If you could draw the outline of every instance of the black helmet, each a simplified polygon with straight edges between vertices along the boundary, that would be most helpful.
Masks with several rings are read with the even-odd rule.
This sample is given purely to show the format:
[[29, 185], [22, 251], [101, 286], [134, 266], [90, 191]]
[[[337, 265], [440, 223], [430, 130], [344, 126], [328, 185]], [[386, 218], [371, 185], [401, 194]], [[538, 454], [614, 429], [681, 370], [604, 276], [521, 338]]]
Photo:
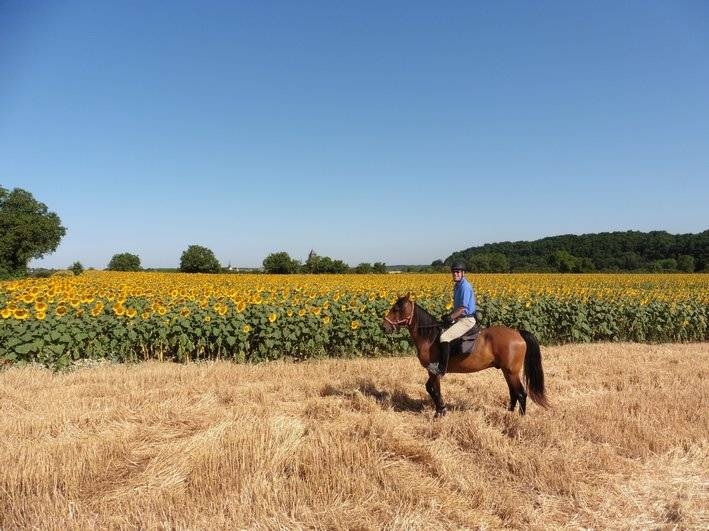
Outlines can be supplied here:
[[455, 260], [451, 265], [451, 271], [459, 270], [464, 271], [467, 269], [465, 262], [461, 260]]

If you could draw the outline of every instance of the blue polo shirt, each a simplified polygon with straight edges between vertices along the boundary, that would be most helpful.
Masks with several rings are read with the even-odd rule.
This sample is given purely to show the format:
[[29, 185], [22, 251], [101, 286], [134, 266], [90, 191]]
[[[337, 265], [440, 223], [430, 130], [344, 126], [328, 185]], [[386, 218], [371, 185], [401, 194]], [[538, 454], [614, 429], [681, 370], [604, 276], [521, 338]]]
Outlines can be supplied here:
[[464, 277], [454, 285], [454, 301], [453, 308], [456, 309], [464, 306], [466, 309], [464, 316], [473, 316], [476, 309], [476, 299], [474, 291], [471, 285], [467, 279]]

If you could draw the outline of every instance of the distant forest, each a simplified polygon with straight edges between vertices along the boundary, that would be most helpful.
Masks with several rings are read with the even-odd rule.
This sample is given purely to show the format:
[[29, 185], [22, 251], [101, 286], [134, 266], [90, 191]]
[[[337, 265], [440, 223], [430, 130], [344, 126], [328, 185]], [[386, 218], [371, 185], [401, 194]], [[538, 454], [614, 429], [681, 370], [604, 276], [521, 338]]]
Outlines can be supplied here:
[[432, 267], [445, 267], [454, 260], [461, 259], [467, 263], [469, 271], [478, 272], [693, 272], [709, 272], [709, 230], [696, 234], [670, 234], [664, 231], [641, 232], [635, 231], [598, 233], [594, 234], [553, 236], [534, 241], [525, 241], [492, 243], [455, 252], [444, 261], [433, 262]]

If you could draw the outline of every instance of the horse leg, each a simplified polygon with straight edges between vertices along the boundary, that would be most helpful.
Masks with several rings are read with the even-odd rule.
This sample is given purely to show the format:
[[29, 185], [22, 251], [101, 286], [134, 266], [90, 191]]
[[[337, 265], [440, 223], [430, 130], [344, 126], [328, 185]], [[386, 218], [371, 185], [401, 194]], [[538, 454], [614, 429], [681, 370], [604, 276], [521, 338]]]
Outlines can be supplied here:
[[431, 374], [429, 374], [429, 377], [426, 383], [426, 389], [433, 401], [436, 409], [435, 417], [439, 417], [446, 414], [447, 410], [442, 400], [440, 389], [440, 376]]
[[517, 392], [512, 384], [511, 379], [508, 372], [504, 372], [504, 376], [508, 387], [510, 397], [510, 401], [508, 411], [514, 411], [517, 403]]
[[510, 399], [509, 411], [514, 411], [516, 405], [519, 401], [519, 410], [521, 415], [526, 414], [526, 401], [527, 395], [521, 382], [519, 375], [508, 370], [502, 370], [507, 383], [509, 391]]

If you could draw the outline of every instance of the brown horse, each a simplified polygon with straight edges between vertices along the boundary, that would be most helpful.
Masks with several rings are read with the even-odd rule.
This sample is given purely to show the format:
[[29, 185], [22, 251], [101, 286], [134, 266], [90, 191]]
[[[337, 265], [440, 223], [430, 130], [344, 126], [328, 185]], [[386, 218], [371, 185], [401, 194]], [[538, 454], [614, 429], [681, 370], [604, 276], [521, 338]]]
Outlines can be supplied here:
[[[529, 332], [501, 326], [484, 328], [476, 340], [472, 351], [466, 354], [451, 354], [447, 372], [458, 373], [470, 373], [493, 367], [501, 369], [508, 385], [510, 398], [509, 411], [513, 411], [518, 402], [520, 414], [525, 415], [527, 392], [534, 402], [545, 408], [549, 406], [545, 393], [541, 354], [538, 342], [534, 335]], [[421, 365], [426, 368], [429, 363], [438, 359], [439, 351], [439, 337], [442, 330], [442, 324], [407, 295], [399, 298], [384, 318], [382, 325], [386, 333], [391, 333], [403, 326], [407, 327], [415, 344]], [[440, 376], [429, 373], [426, 388], [435, 405], [437, 418], [448, 412], [440, 394]], [[526, 392], [521, 380], [522, 369], [524, 369]]]

